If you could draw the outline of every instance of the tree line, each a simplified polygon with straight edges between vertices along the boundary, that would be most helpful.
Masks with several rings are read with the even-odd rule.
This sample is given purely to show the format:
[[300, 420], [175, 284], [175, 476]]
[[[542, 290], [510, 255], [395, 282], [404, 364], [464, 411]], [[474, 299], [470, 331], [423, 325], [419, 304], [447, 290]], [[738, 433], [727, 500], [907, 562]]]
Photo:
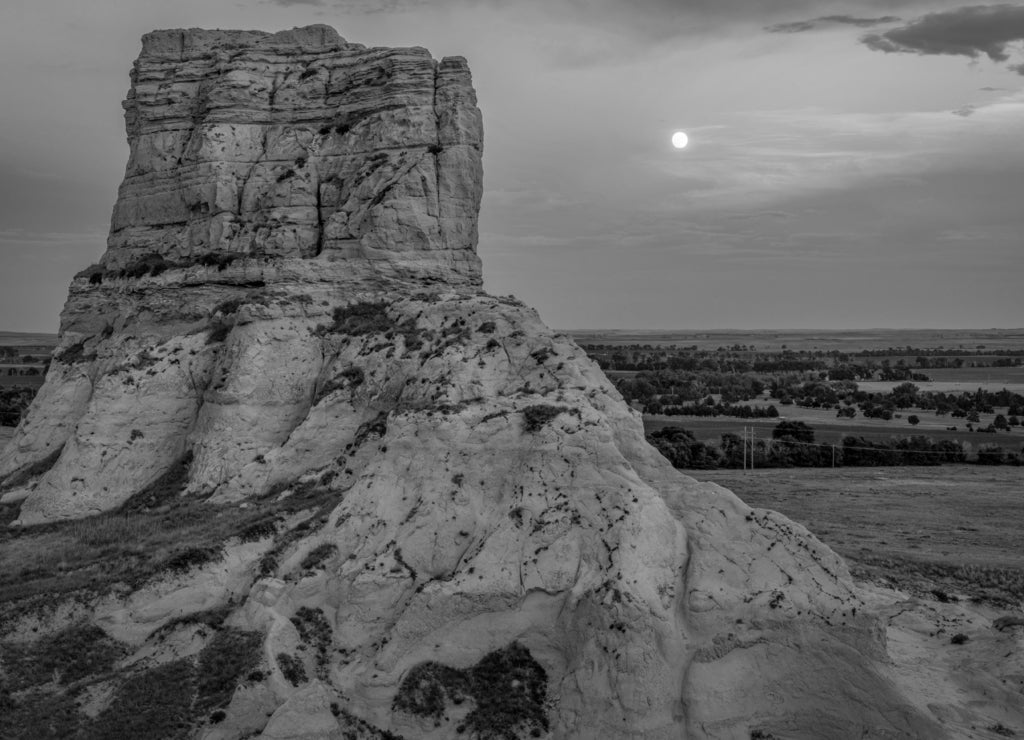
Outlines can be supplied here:
[[739, 469], [752, 464], [754, 468], [891, 466], [920, 465], [937, 465], [969, 462], [981, 465], [1021, 465], [1024, 450], [1009, 450], [995, 444], [983, 444], [972, 454], [966, 446], [955, 440], [936, 440], [922, 435], [892, 438], [888, 441], [874, 441], [851, 435], [844, 437], [839, 445], [817, 444], [812, 426], [800, 421], [783, 421], [773, 429], [771, 440], [746, 440], [733, 433], [722, 434], [719, 444], [702, 442], [690, 431], [680, 426], [669, 426], [647, 434], [648, 441], [678, 469]]

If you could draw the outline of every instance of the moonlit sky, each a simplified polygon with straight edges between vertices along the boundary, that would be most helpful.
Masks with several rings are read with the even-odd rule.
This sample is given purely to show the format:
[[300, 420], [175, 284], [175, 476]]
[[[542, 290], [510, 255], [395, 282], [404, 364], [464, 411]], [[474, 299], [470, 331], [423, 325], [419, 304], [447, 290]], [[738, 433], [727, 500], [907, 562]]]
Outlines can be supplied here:
[[[120, 106], [142, 33], [153, 29], [191, 26], [275, 30], [313, 23], [329, 23], [349, 40], [369, 45], [426, 46], [437, 57], [460, 54], [469, 58], [485, 122], [485, 185], [479, 249], [489, 292], [515, 295], [538, 308], [547, 323], [560, 328], [718, 329], [907, 327], [1020, 327], [1024, 318], [1024, 4], [965, 6], [955, 2], [776, 0], [362, 0], [3, 0], [0, 9], [0, 329], [54, 332], [71, 275], [100, 257], [127, 152]], [[689, 147], [676, 151], [669, 140], [675, 130], [688, 132]]]

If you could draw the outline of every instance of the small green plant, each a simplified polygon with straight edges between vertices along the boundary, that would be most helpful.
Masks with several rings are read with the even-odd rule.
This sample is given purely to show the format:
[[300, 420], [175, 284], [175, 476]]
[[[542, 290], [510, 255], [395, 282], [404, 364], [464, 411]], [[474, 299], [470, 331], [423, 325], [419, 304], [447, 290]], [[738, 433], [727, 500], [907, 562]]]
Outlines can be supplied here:
[[968, 636], [962, 633], [958, 633], [953, 635], [950, 642], [955, 645], [960, 645], [964, 644], [969, 640]]

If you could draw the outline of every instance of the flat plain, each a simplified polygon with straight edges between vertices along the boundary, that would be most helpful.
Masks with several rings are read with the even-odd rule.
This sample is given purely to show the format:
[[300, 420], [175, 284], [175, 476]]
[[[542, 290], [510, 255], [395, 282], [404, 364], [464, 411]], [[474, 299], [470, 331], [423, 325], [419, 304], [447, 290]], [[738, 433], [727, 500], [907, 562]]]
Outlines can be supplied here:
[[968, 350], [986, 349], [995, 352], [1005, 349], [1018, 349], [1024, 346], [1024, 329], [947, 330], [943, 329], [868, 329], [843, 331], [805, 330], [746, 330], [683, 331], [663, 330], [571, 330], [563, 331], [580, 344], [603, 344], [624, 345], [635, 344], [695, 346], [699, 349], [713, 349], [737, 344], [754, 345], [759, 349], [828, 350], [851, 351], [859, 349], [879, 349], [911, 347], [920, 348], [961, 348]]
[[803, 525], [846, 559], [857, 577], [893, 582], [903, 588], [927, 591], [938, 586], [971, 594], [984, 587], [992, 574], [1010, 586], [1001, 596], [1012, 597], [1015, 588], [1022, 589], [1018, 598], [1024, 597], [1024, 468], [1008, 466], [946, 465], [939, 467], [804, 468], [745, 470], [682, 471], [698, 480], [711, 481], [731, 490], [752, 507], [774, 509]]

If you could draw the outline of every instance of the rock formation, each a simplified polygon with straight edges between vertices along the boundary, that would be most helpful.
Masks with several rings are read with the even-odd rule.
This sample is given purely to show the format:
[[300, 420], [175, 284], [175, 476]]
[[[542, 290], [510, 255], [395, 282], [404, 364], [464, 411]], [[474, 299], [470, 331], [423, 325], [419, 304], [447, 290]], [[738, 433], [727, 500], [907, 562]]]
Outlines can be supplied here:
[[88, 599], [87, 619], [132, 652], [131, 670], [168, 660], [167, 640], [203, 640], [184, 625], [213, 610], [227, 610], [226, 626], [260, 634], [262, 670], [244, 680], [220, 715], [195, 731], [204, 738], [452, 737], [653, 738], [941, 738], [944, 731], [901, 696], [888, 676], [884, 632], [856, 589], [842, 560], [801, 527], [772, 512], [751, 509], [727, 490], [682, 476], [645, 442], [640, 418], [572, 340], [549, 331], [529, 307], [481, 292], [476, 220], [482, 189], [482, 126], [465, 60], [434, 61], [424, 49], [366, 49], [319, 25], [287, 32], [161, 31], [146, 35], [125, 106], [130, 155], [102, 262], [76, 276], [62, 317], [60, 344], [42, 391], [0, 461], [7, 503], [20, 502], [19, 526], [81, 518], [137, 502], [177, 470], [181, 497], [226, 516], [302, 495], [314, 502], [306, 510], [225, 542], [222, 558], [188, 561], [163, 578]]

